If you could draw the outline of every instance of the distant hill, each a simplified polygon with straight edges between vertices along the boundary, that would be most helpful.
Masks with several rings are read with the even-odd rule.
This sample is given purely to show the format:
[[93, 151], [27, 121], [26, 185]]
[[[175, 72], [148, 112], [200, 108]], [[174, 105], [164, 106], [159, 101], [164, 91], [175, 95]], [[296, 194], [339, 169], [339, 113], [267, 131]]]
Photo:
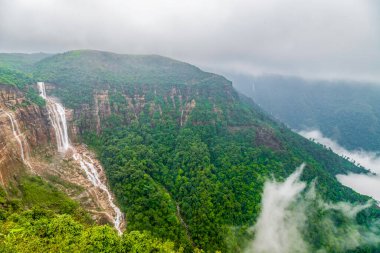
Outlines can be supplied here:
[[0, 53], [0, 68], [7, 68], [16, 71], [32, 72], [33, 64], [49, 56], [51, 56], [51, 54], [41, 53], [23, 54], [25, 53]]
[[262, 77], [246, 78], [240, 80], [234, 84], [238, 90], [251, 97], [266, 111], [285, 123], [292, 128], [297, 130], [314, 129], [318, 129], [326, 136], [337, 141], [341, 145], [349, 149], [360, 149], [378, 151], [380, 150], [380, 84], [343, 81], [316, 81], [300, 79], [301, 78], [278, 76], [260, 76]]

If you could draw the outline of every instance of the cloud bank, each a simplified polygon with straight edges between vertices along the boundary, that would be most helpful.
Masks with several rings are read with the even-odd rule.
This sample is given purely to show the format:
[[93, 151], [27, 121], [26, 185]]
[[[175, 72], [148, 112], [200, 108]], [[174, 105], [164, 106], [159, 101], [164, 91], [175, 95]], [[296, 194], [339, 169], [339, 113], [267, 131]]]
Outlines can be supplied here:
[[44, 51], [53, 52], [84, 48], [113, 51], [121, 53], [153, 54], [161, 54], [193, 63], [215, 71], [224, 70], [241, 72], [247, 74], [273, 73], [298, 75], [307, 77], [346, 78], [380, 80], [380, 6], [377, 0], [265, 0], [208, 0], [179, 1], [169, 0], [104, 0], [0, 0], [0, 51], [11, 52], [15, 51], [28, 52]]
[[[297, 253], [317, 252], [321, 253], [326, 252], [345, 252], [356, 248], [360, 246], [365, 246], [377, 245], [380, 243], [379, 230], [379, 224], [374, 224], [370, 227], [365, 227], [356, 223], [356, 215], [373, 204], [369, 202], [363, 205], [354, 205], [346, 202], [328, 203], [322, 200], [315, 191], [315, 181], [308, 186], [299, 180], [305, 165], [303, 164], [291, 175], [283, 182], [267, 181], [264, 186], [262, 201], [262, 208], [261, 213], [256, 224], [252, 229], [255, 235], [254, 239], [244, 252], [249, 253]], [[314, 238], [319, 238], [315, 241], [312, 241]]]
[[372, 197], [378, 201], [380, 201], [380, 157], [376, 153], [359, 150], [353, 151], [349, 151], [342, 147], [336, 142], [326, 137], [318, 130], [311, 130], [309, 131], [301, 131], [298, 133], [306, 138], [311, 139], [327, 147], [331, 148], [333, 152], [344, 157], [348, 157], [352, 161], [356, 163], [361, 165], [367, 169], [377, 174], [378, 175], [373, 175], [357, 174], [351, 173], [347, 175], [338, 175], [337, 178], [344, 185], [349, 187], [362, 194]]

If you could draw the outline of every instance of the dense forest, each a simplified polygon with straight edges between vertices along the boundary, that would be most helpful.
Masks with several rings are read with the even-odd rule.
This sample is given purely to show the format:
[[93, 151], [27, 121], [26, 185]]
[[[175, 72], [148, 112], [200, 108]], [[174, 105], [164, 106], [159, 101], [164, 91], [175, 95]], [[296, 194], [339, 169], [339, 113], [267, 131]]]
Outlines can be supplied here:
[[[34, 247], [35, 251], [62, 249], [69, 251], [97, 251], [100, 247], [111, 252], [169, 252], [173, 250], [191, 252], [201, 249], [207, 252], [241, 252], [253, 236], [248, 230], [256, 221], [261, 209], [261, 196], [265, 180], [272, 178], [282, 180], [291, 174], [304, 161], [307, 165], [301, 179], [310, 182], [317, 178], [316, 186], [318, 193], [327, 202], [347, 201], [354, 203], [365, 203], [368, 199], [343, 186], [336, 180], [335, 175], [349, 172], [362, 173], [366, 171], [321, 146], [305, 139], [264, 113], [253, 101], [237, 93], [233, 88], [231, 82], [221, 76], [205, 72], [191, 65], [159, 56], [132, 56], [93, 51], [74, 51], [45, 57], [28, 66], [14, 64], [6, 69], [32, 77], [33, 81], [45, 81], [55, 88], [48, 91], [60, 99], [65, 106], [74, 110], [75, 119], [72, 123], [78, 126], [81, 140], [96, 152], [104, 167], [111, 187], [127, 220], [127, 231], [120, 239], [110, 227], [94, 225], [82, 215], [80, 207], [37, 179], [29, 179], [29, 184], [61, 199], [56, 207], [48, 198], [35, 203], [47, 203], [45, 207], [24, 204], [21, 196], [21, 204], [13, 207], [18, 200], [3, 195], [3, 218], [1, 229], [6, 237], [1, 241], [8, 251], [18, 247]], [[109, 113], [101, 115], [100, 129], [95, 127], [95, 121], [85, 113], [83, 108], [96, 106], [98, 93], [106, 94]], [[325, 238], [317, 228], [322, 225], [316, 219], [307, 241], [317, 249], [321, 245], [333, 252], [335, 248], [330, 238]], [[356, 222], [365, 226], [373, 223], [380, 218], [379, 208], [372, 207], [359, 213]], [[364, 246], [356, 252], [375, 252], [375, 248]], [[10, 78], [9, 84], [24, 83]], [[341, 220], [336, 220], [336, 224], [345, 225]], [[316, 217], [330, 214], [321, 212]], [[34, 244], [26, 245], [28, 240], [32, 240]]]
[[374, 83], [366, 83], [343, 81], [329, 81], [307, 80], [294, 77], [274, 76], [269, 76], [247, 77], [236, 77], [235, 85], [238, 90], [251, 97], [264, 109], [292, 128], [298, 130], [318, 129], [326, 136], [337, 141], [341, 145], [348, 149], [361, 149], [375, 151], [380, 150], [380, 104], [379, 102], [380, 90], [379, 86]]
[[125, 233], [120, 238], [117, 232], [107, 225], [101, 226], [94, 224], [90, 216], [80, 207], [79, 203], [72, 200], [56, 188], [37, 177], [23, 176], [17, 184], [9, 188], [7, 193], [1, 188], [0, 195], [0, 231], [1, 235], [0, 244], [0, 251], [3, 252], [174, 252], [183, 250], [174, 248], [174, 243], [169, 241], [163, 241], [154, 237], [148, 232], [142, 232], [134, 231], [129, 233]]

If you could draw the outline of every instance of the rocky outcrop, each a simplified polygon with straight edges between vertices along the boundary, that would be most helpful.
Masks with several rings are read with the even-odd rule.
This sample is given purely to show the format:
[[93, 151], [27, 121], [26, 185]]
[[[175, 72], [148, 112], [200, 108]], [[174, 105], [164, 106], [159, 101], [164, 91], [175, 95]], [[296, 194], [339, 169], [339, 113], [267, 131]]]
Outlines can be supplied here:
[[181, 113], [180, 122], [180, 126], [183, 126], [186, 122], [188, 117], [191, 112], [195, 107], [196, 106], [196, 102], [195, 99], [193, 99], [189, 102], [186, 102], [184, 109], [181, 105]]
[[256, 136], [255, 141], [256, 145], [261, 146], [265, 146], [274, 150], [278, 150], [277, 151], [282, 149], [282, 145], [280, 141], [276, 136], [274, 132], [268, 129], [260, 127], [258, 127], [256, 131]]
[[104, 91], [97, 91], [94, 95], [94, 114], [96, 121], [96, 129], [97, 133], [100, 133], [101, 129], [101, 120], [103, 120], [107, 118], [111, 115], [111, 110], [108, 93], [108, 90]]
[[160, 117], [163, 115], [163, 106], [172, 113], [177, 114], [179, 126], [183, 126], [186, 122], [190, 113], [196, 106], [196, 100], [190, 96], [192, 90], [186, 89], [182, 91], [177, 87], [168, 88], [167, 92], [163, 94], [159, 94], [155, 87], [146, 87], [132, 94], [127, 91], [123, 93], [117, 92], [110, 90], [93, 90], [93, 104], [83, 104], [68, 116], [68, 121], [71, 122], [70, 137], [73, 138], [77, 135], [89, 130], [94, 131], [99, 134], [106, 127], [110, 117], [115, 114], [123, 124], [129, 124], [131, 121], [139, 119], [141, 113], [148, 113], [151, 118]]

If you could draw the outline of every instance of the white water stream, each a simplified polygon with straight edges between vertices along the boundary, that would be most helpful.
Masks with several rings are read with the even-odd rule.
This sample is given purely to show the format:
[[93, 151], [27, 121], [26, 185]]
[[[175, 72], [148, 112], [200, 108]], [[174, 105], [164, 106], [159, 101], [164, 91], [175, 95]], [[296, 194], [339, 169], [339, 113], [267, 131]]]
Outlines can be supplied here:
[[46, 96], [45, 84], [42, 82], [38, 82], [37, 84], [40, 94], [40, 96], [46, 100], [48, 113], [54, 129], [57, 141], [57, 144], [59, 152], [64, 153], [69, 149], [72, 149], [73, 153], [73, 159], [78, 162], [80, 166], [84, 171], [88, 179], [93, 186], [97, 187], [105, 192], [108, 198], [109, 204], [114, 211], [115, 214], [113, 222], [115, 227], [119, 234], [122, 234], [121, 227], [123, 216], [119, 208], [114, 204], [112, 195], [107, 187], [100, 179], [100, 177], [95, 165], [95, 162], [88, 156], [84, 154], [79, 153], [74, 147], [70, 145], [70, 141], [68, 137], [67, 129], [67, 125], [64, 107], [61, 104]]
[[106, 192], [109, 203], [112, 209], [114, 210], [115, 214], [114, 221], [114, 225], [120, 235], [122, 232], [120, 228], [121, 227], [122, 219], [123, 216], [120, 210], [113, 202], [113, 197], [109, 191], [105, 184], [102, 183], [100, 179], [99, 174], [94, 165], [94, 161], [88, 156], [79, 154], [74, 152], [73, 158], [80, 163], [81, 168], [85, 171], [86, 175], [93, 185], [101, 189], [105, 192]]
[[13, 134], [16, 140], [19, 145], [20, 149], [20, 155], [21, 159], [25, 165], [26, 165], [33, 171], [31, 164], [29, 162], [29, 148], [28, 144], [25, 139], [21, 132], [16, 119], [11, 113], [4, 111], [3, 111], [8, 117], [10, 121]]
[[67, 129], [67, 125], [64, 107], [60, 104], [51, 99], [46, 96], [45, 84], [42, 82], [38, 82], [37, 84], [41, 97], [46, 100], [46, 105], [48, 110], [49, 116], [53, 126], [55, 132], [58, 150], [59, 152], [64, 153], [68, 150], [70, 146]]

